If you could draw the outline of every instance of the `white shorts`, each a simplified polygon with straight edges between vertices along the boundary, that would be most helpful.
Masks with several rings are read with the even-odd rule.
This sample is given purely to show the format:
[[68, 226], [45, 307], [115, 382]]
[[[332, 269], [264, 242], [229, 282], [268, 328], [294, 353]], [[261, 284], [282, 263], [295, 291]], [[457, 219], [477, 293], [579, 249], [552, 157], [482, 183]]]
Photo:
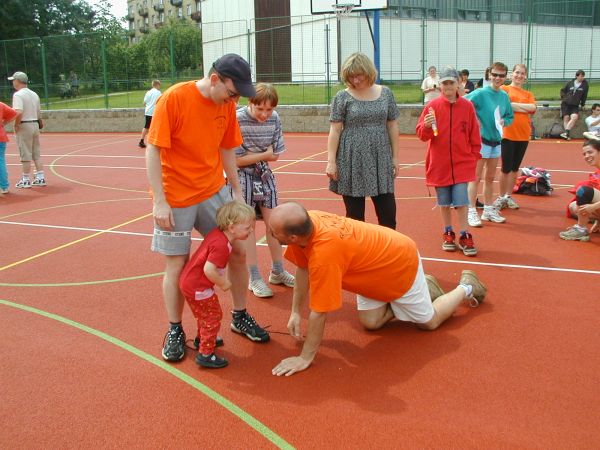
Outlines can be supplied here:
[[370, 310], [378, 308], [389, 303], [396, 318], [403, 321], [407, 321], [417, 323], [427, 323], [434, 317], [434, 310], [428, 288], [420, 257], [419, 258], [419, 264], [416, 276], [412, 286], [402, 297], [390, 302], [384, 302], [357, 295], [357, 310]]

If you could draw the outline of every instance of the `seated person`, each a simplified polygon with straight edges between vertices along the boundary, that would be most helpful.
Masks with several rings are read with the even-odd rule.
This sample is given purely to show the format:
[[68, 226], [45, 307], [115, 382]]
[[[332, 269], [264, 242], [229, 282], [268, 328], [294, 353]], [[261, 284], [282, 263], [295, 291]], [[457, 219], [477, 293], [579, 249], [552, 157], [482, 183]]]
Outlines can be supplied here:
[[589, 140], [592, 139], [596, 139], [600, 140], [600, 103], [593, 103], [591, 110], [591, 115], [586, 118], [585, 121], [588, 131], [583, 133], [584, 137]]
[[[590, 241], [590, 233], [599, 231], [600, 209], [600, 140], [592, 140], [584, 142], [582, 153], [585, 161], [590, 165], [597, 169], [594, 173], [590, 174], [588, 179], [577, 183], [571, 192], [575, 194], [575, 196], [568, 206], [566, 215], [577, 219], [577, 224], [558, 234], [564, 240]], [[588, 223], [592, 223], [591, 229], [587, 228]]]

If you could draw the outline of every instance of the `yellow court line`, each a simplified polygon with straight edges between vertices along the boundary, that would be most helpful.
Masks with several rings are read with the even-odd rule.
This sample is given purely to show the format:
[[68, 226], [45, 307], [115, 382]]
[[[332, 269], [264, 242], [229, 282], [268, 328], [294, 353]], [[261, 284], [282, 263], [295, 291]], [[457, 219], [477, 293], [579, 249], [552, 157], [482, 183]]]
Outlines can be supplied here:
[[148, 217], [152, 215], [152, 213], [149, 213], [142, 216], [114, 226], [110, 228], [79, 239], [59, 246], [51, 249], [5, 266], [0, 267], [0, 272], [5, 270], [46, 255], [92, 238], [105, 233], [119, 228]]
[[281, 169], [287, 167], [291, 165], [297, 164], [301, 162], [315, 157], [321, 155], [328, 152], [325, 150], [306, 157], [296, 161], [293, 161], [287, 164], [281, 166], [275, 169], [272, 169], [273, 172], [276, 172]]

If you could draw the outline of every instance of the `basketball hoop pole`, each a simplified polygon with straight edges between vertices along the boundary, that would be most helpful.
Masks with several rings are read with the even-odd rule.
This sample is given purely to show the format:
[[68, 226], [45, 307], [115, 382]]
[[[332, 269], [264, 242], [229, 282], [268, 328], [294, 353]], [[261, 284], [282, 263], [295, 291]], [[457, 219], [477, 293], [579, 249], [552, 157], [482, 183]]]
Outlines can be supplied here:
[[374, 64], [377, 71], [377, 77], [376, 82], [380, 83], [381, 80], [380, 71], [380, 14], [379, 10], [373, 10], [373, 26], [372, 28], [368, 12], [365, 12], [365, 16], [367, 21], [374, 49]]

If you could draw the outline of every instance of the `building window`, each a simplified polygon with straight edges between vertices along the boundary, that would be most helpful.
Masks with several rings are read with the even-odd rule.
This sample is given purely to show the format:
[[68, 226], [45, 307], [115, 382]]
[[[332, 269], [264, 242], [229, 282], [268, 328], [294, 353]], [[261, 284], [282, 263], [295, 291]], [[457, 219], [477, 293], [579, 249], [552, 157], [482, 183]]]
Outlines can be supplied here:
[[159, 22], [164, 22], [164, 14], [162, 11], [159, 15]]
[[188, 4], [187, 7], [187, 14], [188, 16], [191, 15], [192, 11], [191, 10], [191, 4]]
[[177, 9], [177, 16], [178, 18], [182, 18], [183, 16], [182, 8], [180, 7], [178, 8]]

